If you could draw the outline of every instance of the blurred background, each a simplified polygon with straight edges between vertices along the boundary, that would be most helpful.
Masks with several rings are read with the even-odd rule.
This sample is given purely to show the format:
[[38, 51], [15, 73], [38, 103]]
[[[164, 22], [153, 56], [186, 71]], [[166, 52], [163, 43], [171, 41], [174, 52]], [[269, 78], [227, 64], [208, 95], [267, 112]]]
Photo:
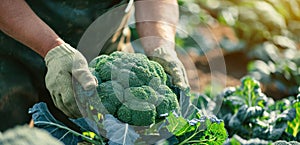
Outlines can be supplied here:
[[[202, 0], [178, 0], [180, 7], [180, 22], [179, 27], [183, 31], [179, 31], [176, 40], [177, 45], [186, 51], [197, 68], [197, 72], [192, 71], [188, 71], [189, 78], [192, 90], [197, 91], [204, 92], [210, 96], [221, 91], [207, 89], [211, 87], [211, 73], [210, 64], [220, 58], [224, 58], [226, 71], [218, 73], [218, 77], [226, 80], [226, 86], [235, 86], [240, 84], [240, 78], [246, 75], [252, 76], [256, 79], [261, 82], [263, 90], [267, 95], [276, 99], [284, 98], [298, 93], [298, 89], [300, 82], [300, 57], [299, 53], [300, 27], [300, 0]], [[222, 55], [214, 55], [217, 49], [222, 51]], [[192, 78], [198, 75], [198, 79]]]

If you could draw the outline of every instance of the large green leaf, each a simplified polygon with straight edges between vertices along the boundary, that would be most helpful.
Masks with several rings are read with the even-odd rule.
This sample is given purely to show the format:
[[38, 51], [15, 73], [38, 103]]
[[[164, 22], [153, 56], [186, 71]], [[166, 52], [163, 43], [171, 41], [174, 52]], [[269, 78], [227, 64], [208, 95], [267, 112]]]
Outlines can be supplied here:
[[134, 144], [137, 139], [139, 138], [139, 134], [137, 134], [133, 128], [126, 123], [126, 124], [121, 122], [111, 115], [110, 114], [106, 114], [108, 115], [105, 115], [105, 120], [103, 121], [104, 127], [104, 128], [107, 132], [107, 137], [109, 140], [109, 144], [112, 145], [129, 145]]
[[178, 136], [182, 135], [187, 132], [190, 128], [189, 129], [189, 124], [184, 118], [179, 116], [180, 117], [177, 117], [173, 114], [175, 113], [170, 113], [168, 117], [167, 116], [168, 125], [166, 126], [169, 132], [175, 134], [173, 135]]

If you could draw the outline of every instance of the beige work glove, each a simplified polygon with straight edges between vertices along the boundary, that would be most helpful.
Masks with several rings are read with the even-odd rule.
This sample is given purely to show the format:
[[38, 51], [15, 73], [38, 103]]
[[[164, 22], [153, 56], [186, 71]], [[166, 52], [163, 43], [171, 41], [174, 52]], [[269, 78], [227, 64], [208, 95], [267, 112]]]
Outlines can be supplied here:
[[75, 100], [73, 88], [72, 83], [72, 77], [74, 77], [82, 86], [86, 91], [95, 87], [97, 83], [94, 76], [91, 73], [88, 68], [88, 65], [86, 60], [82, 54], [68, 44], [64, 43], [50, 50], [45, 57], [46, 65], [48, 69], [45, 80], [47, 89], [49, 90], [53, 101], [56, 106], [68, 116], [72, 118], [77, 118], [82, 116], [79, 110]]
[[152, 55], [148, 56], [151, 60], [158, 62], [164, 69], [167, 73], [171, 75], [172, 79], [172, 83], [176, 86], [183, 90], [190, 89], [189, 82], [188, 84], [187, 74], [183, 65], [179, 59], [178, 58], [175, 50], [171, 49], [167, 49], [160, 47], [161, 48], [157, 48], [150, 54]]

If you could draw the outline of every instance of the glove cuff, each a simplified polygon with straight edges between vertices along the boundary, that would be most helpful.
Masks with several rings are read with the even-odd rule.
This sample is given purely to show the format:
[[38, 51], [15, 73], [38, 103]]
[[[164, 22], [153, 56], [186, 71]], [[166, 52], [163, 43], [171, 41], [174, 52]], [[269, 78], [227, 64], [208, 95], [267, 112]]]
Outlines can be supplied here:
[[60, 45], [55, 47], [49, 51], [46, 55], [44, 59], [46, 63], [46, 65], [53, 59], [63, 56], [73, 54], [76, 52], [76, 48], [75, 50], [73, 47], [66, 43], [64, 43]]

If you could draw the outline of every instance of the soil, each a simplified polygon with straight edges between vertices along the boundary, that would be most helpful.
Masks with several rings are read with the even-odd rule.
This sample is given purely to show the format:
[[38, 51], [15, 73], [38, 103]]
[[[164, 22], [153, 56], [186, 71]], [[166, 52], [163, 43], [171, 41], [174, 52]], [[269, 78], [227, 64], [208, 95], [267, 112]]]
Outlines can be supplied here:
[[[201, 55], [197, 54], [193, 51], [188, 50], [187, 53], [188, 56], [184, 55], [185, 56], [179, 55], [179, 58], [182, 62], [186, 68], [188, 77], [189, 83], [193, 92], [198, 92], [203, 93], [215, 80], [219, 81], [222, 88], [230, 86], [235, 86], [240, 85], [240, 79], [246, 75], [247, 75], [247, 66], [250, 61], [252, 61], [246, 54], [241, 51], [233, 52], [226, 52], [225, 53], [223, 49], [222, 52], [214, 51], [209, 51], [206, 55]], [[212, 36], [215, 38], [208, 38], [210, 39], [214, 39], [217, 41], [219, 41], [225, 36], [234, 42], [238, 41], [233, 30], [229, 27], [224, 26], [220, 25], [215, 25], [211, 29], [203, 28], [199, 28], [199, 31], [204, 34], [207, 33], [207, 36]], [[280, 91], [275, 87], [270, 84], [261, 84], [262, 90], [266, 95], [274, 98], [275, 99], [280, 99], [290, 95], [285, 92]], [[191, 59], [186, 59], [188, 57]]]
[[[250, 60], [245, 54], [241, 52], [237, 52], [229, 53], [219, 49], [211, 49], [213, 50], [208, 52], [204, 55], [197, 54], [191, 50], [187, 51], [188, 56], [178, 56], [183, 63], [187, 71], [189, 81], [192, 91], [197, 92], [202, 92], [214, 82], [211, 82], [217, 80], [221, 86], [225, 87], [230, 86], [235, 86], [240, 84], [240, 79], [247, 74], [247, 65]], [[199, 27], [199, 33], [204, 36], [208, 39], [215, 40], [217, 44], [224, 37], [228, 38], [234, 42], [238, 41], [233, 30], [229, 27], [217, 24], [209, 28], [205, 27]], [[186, 59], [188, 57], [191, 59]]]
[[[250, 59], [247, 58], [244, 53], [240, 52], [236, 52], [234, 53], [229, 53], [223, 56], [217, 56], [212, 58], [208, 58], [205, 56], [198, 56], [193, 54], [189, 54], [189, 55], [193, 61], [195, 68], [196, 66], [196, 71], [191, 67], [187, 67], [192, 65], [186, 64], [189, 63], [183, 60], [185, 59], [182, 59], [184, 66], [186, 66], [189, 82], [191, 86], [192, 91], [197, 92], [202, 92], [209, 86], [210, 86], [214, 78], [213, 79], [212, 73], [213, 73], [216, 74], [217, 78], [221, 80], [221, 83], [223, 83], [224, 87], [240, 85], [240, 79], [247, 74], [247, 64], [249, 63]], [[209, 64], [215, 64], [219, 61], [224, 59], [225, 68], [224, 72], [223, 69], [216, 69], [212, 72], [211, 69], [212, 66]], [[211, 52], [214, 53], [216, 52]]]

